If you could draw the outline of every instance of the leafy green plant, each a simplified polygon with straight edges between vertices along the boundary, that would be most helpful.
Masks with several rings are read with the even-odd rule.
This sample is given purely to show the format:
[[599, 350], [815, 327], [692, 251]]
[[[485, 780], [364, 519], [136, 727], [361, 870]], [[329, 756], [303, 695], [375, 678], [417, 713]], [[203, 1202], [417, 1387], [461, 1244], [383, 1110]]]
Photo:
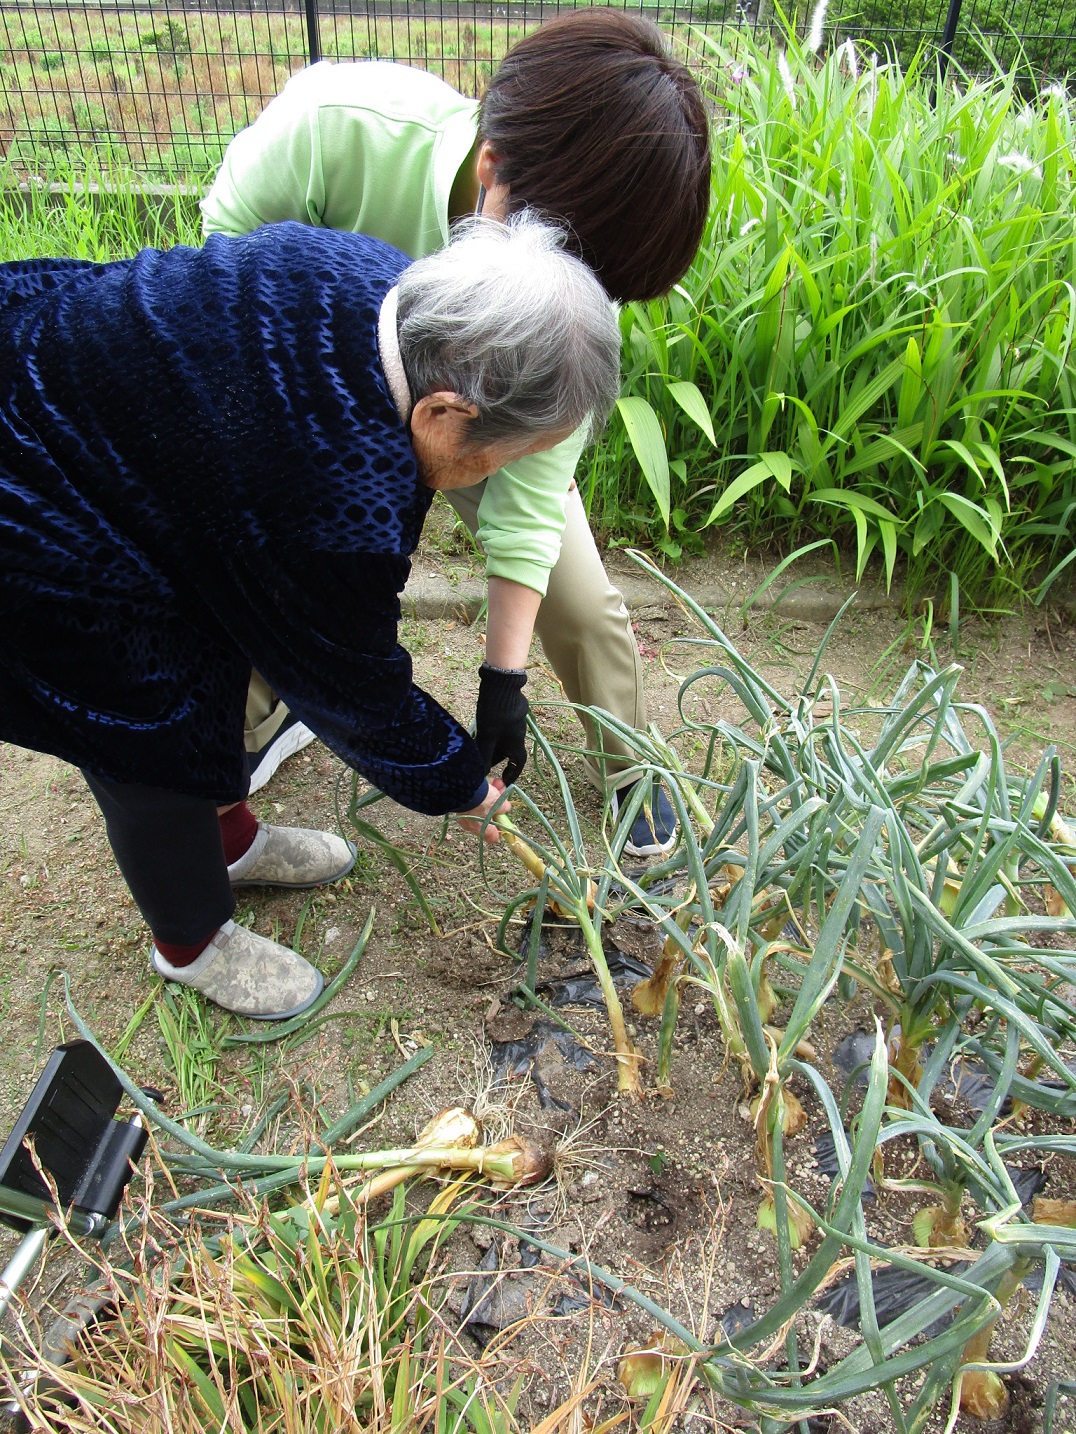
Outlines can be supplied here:
[[742, 36], [731, 49], [706, 36], [710, 85], [717, 108], [712, 212], [696, 265], [667, 301], [625, 309], [625, 398], [583, 489], [593, 519], [624, 534], [651, 528], [655, 508], [665, 528], [656, 545], [669, 554], [682, 544], [676, 532], [734, 522], [752, 547], [797, 545], [830, 536], [853, 553], [856, 581], [875, 562], [889, 585], [900, 569], [910, 603], [930, 595], [941, 612], [962, 592], [964, 606], [1012, 604], [1056, 578], [1070, 556], [1076, 428], [1072, 230], [1074, 129], [1071, 101], [1060, 91], [1025, 104], [1014, 72], [938, 89], [929, 73], [873, 62], [859, 70], [842, 47], [820, 60], [789, 34], [772, 51]]
[[[713, 420], [698, 381], [701, 377], [710, 393], [717, 386], [710, 355], [694, 333], [686, 311], [679, 321], [660, 303], [626, 305], [621, 314], [625, 395], [618, 400], [612, 452], [603, 455], [603, 467], [613, 470], [604, 495], [615, 499], [614, 512], [623, 506], [615, 475], [622, 470], [629, 455], [634, 457], [666, 530], [654, 540], [658, 549], [679, 558], [685, 544], [698, 547], [684, 508], [673, 506], [673, 479], [681, 486], [687, 481], [687, 469], [699, 441], [716, 446]], [[600, 467], [593, 464], [583, 495], [589, 511], [594, 512]], [[667, 445], [686, 424], [685, 447], [671, 450]]]
[[157, 1021], [175, 1072], [182, 1118], [195, 1121], [195, 1129], [202, 1130], [220, 1091], [215, 1072], [222, 1053], [221, 1028], [228, 1024], [227, 1018], [216, 1026], [211, 1021], [206, 1004], [190, 989], [182, 987], [166, 988], [162, 982], [155, 1008]]
[[168, 17], [163, 27], [151, 29], [141, 33], [139, 40], [141, 48], [145, 50], [154, 50], [159, 53], [174, 56], [191, 53], [191, 45], [185, 26], [173, 17]]

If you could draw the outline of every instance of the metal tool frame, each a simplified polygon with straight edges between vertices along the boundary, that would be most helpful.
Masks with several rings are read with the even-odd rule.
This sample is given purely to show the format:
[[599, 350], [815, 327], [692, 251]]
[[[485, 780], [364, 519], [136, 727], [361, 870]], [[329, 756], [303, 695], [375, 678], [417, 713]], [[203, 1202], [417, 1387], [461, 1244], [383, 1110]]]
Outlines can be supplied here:
[[[80, 1040], [61, 1045], [53, 1052], [0, 1153], [0, 1222], [23, 1232], [23, 1238], [0, 1276], [0, 1321], [4, 1316], [15, 1294], [35, 1268], [60, 1218], [75, 1237], [100, 1240], [110, 1227], [148, 1136], [139, 1113], [124, 1121], [116, 1118], [123, 1091], [107, 1059], [91, 1042]], [[35, 1164], [34, 1155], [54, 1186], [56, 1198]], [[32, 1137], [34, 1156], [30, 1152], [26, 1137]]]

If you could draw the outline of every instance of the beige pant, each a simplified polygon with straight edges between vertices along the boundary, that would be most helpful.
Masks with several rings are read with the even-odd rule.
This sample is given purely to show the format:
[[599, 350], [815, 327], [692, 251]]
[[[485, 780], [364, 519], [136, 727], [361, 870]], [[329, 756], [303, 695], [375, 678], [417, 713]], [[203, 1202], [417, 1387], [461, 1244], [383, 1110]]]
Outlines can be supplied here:
[[[551, 572], [547, 594], [540, 606], [535, 629], [548, 660], [571, 701], [608, 710], [625, 724], [638, 729], [646, 724], [642, 666], [627, 610], [620, 592], [611, 585], [601, 562], [578, 491], [573, 488], [567, 504], [567, 520], [558, 561]], [[248, 693], [246, 744], [248, 751], [258, 751], [271, 739], [283, 721], [287, 710], [255, 672]], [[472, 534], [477, 532], [477, 515], [484, 484], [444, 493]], [[611, 774], [627, 765], [630, 756], [623, 745], [605, 734], [602, 740]], [[598, 763], [587, 760], [588, 775], [595, 785], [602, 785]], [[598, 747], [598, 735], [588, 726], [588, 745]]]

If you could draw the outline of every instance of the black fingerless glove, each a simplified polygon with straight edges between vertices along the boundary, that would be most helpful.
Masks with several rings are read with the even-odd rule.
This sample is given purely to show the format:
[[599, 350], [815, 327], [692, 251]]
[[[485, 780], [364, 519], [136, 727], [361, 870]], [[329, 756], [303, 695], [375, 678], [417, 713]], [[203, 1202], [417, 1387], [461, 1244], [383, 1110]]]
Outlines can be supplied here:
[[503, 777], [507, 786], [518, 780], [527, 760], [526, 736], [529, 705], [522, 690], [526, 683], [526, 671], [501, 669], [484, 663], [479, 668], [480, 683], [475, 720], [475, 740], [487, 771], [506, 760]]

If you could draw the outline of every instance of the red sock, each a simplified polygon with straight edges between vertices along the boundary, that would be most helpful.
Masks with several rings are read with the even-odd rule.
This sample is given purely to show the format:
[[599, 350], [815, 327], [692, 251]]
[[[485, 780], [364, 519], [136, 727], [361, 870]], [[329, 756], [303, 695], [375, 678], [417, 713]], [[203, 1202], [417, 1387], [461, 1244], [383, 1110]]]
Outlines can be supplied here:
[[225, 859], [228, 865], [233, 864], [248, 851], [255, 839], [258, 829], [257, 820], [246, 804], [243, 802], [218, 815], [224, 848]]
[[191, 945], [181, 945], [167, 942], [154, 938], [156, 949], [170, 965], [177, 968], [191, 965], [202, 953], [206, 949], [217, 932], [213, 932], [201, 944]]
[[[239, 804], [218, 815], [226, 863], [231, 865], [248, 851], [258, 832], [258, 821], [244, 802]], [[165, 960], [175, 967], [184, 967], [192, 964], [202, 953], [216, 934], [212, 932], [202, 942], [192, 945], [184, 945], [162, 941], [155, 937], [155, 946]]]

